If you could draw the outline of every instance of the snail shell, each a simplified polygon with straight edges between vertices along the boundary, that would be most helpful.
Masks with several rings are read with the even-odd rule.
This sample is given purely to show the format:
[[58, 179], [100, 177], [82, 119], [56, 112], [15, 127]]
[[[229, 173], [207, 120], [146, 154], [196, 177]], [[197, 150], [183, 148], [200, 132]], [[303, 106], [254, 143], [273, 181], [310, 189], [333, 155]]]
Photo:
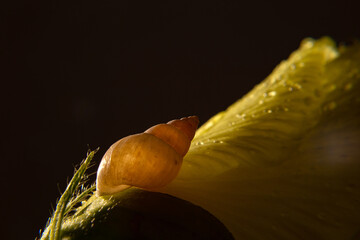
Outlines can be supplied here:
[[113, 144], [107, 151], [103, 157], [97, 172], [97, 178], [96, 182], [97, 188], [97, 193], [100, 195], [113, 194], [129, 187], [134, 186], [146, 189], [156, 189], [164, 186], [171, 182], [177, 175], [180, 169], [184, 157], [188, 151], [199, 122], [198, 117], [193, 116], [170, 121], [166, 124], [159, 124], [150, 128], [143, 133], [132, 135], [121, 139]]

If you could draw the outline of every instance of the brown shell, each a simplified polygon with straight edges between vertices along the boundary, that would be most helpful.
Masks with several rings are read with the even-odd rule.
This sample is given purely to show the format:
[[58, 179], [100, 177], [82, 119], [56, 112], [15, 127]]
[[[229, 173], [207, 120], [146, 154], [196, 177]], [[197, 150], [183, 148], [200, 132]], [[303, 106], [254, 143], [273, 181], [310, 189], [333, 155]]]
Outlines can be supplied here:
[[97, 191], [99, 195], [112, 194], [120, 191], [130, 186], [134, 186], [147, 189], [155, 189], [163, 187], [173, 180], [177, 175], [181, 167], [182, 161], [190, 146], [191, 141], [194, 136], [199, 121], [196, 116], [171, 121], [166, 124], [159, 124], [146, 130], [144, 133], [132, 135], [121, 139], [112, 145], [105, 154], [102, 159], [97, 174]]

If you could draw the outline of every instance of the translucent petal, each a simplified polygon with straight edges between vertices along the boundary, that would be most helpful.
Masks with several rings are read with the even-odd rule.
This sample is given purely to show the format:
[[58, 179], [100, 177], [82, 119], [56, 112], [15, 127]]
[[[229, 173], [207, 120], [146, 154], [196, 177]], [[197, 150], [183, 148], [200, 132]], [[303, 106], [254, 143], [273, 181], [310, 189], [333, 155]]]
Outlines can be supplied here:
[[291, 54], [288, 60], [284, 61], [261, 83], [241, 99], [211, 119], [198, 130], [189, 151], [184, 160], [179, 176], [162, 191], [192, 202], [204, 208], [221, 220], [237, 239], [352, 239], [360, 229], [360, 95], [360, 44], [339, 51], [328, 37], [316, 41], [312, 39], [305, 39], [298, 50]]

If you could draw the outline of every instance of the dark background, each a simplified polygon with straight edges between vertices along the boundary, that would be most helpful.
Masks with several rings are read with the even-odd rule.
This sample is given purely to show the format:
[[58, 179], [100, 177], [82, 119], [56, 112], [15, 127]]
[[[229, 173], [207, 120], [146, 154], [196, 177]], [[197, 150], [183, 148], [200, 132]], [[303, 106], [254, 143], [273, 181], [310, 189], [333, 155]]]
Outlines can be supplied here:
[[2, 239], [34, 239], [38, 234], [38, 230], [44, 226], [59, 193], [65, 189], [67, 180], [72, 176], [74, 167], [84, 158], [88, 149], [101, 148], [95, 159], [94, 172], [107, 148], [118, 139], [127, 135], [140, 132], [155, 124], [173, 119], [195, 114], [199, 116], [202, 123], [241, 97], [269, 74], [276, 65], [298, 47], [301, 40], [306, 37], [332, 36], [338, 43], [347, 43], [360, 36], [359, 26], [360, 20], [357, 1], [346, 0], [337, 2], [289, 1], [278, 3], [271, 1], [197, 1], [125, 1], [115, 0], [93, 1], [9, 1], [1, 6], [1, 127], [1, 215], [4, 221], [1, 225]]

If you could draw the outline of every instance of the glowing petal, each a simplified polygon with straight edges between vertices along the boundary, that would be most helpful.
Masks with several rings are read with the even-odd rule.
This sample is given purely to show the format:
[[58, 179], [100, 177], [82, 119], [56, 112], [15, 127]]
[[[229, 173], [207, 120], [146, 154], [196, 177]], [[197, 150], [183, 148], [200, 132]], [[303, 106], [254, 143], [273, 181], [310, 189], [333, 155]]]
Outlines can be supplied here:
[[329, 38], [323, 38], [317, 41], [310, 39], [304, 40], [300, 48], [274, 70], [272, 74], [245, 96], [226, 110], [213, 117], [198, 130], [178, 176], [163, 192], [192, 202], [206, 209], [220, 219], [238, 239], [351, 239], [360, 228], [360, 125], [360, 83], [360, 48], [359, 44], [339, 52]]

